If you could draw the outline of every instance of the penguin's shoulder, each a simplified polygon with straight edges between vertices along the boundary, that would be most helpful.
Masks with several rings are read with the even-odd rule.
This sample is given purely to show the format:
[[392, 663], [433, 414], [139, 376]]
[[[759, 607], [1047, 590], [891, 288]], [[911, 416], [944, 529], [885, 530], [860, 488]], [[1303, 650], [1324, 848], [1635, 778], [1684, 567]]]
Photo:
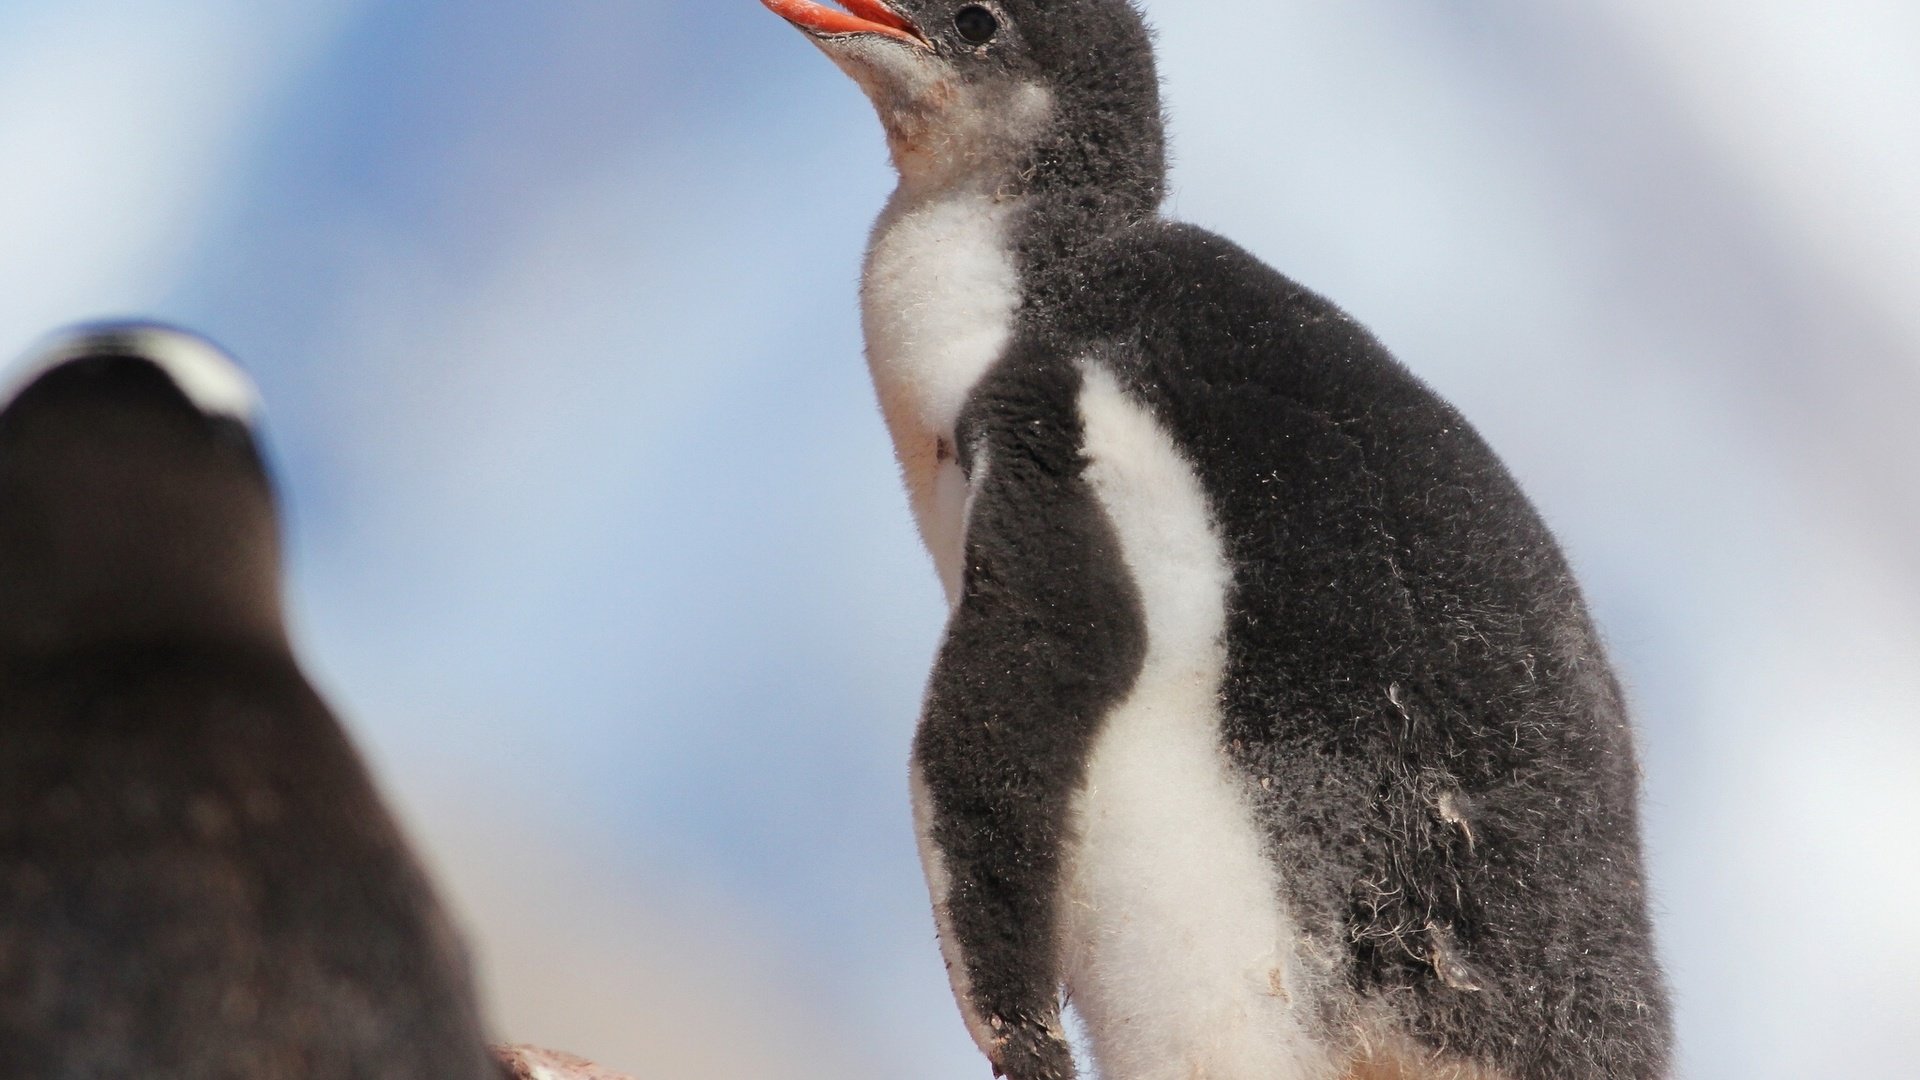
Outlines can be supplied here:
[[1534, 509], [1497, 455], [1465, 418], [1341, 306], [1272, 267], [1238, 244], [1204, 228], [1171, 220], [1149, 220], [1105, 234], [1084, 254], [1049, 308], [1025, 323], [964, 410], [959, 441], [964, 454], [984, 425], [1057, 461], [1078, 451], [1080, 434], [1073, 404], [1089, 363], [1111, 372], [1127, 397], [1145, 408], [1194, 467], [1222, 515], [1245, 510], [1250, 530], [1277, 519], [1380, 520], [1397, 534], [1421, 534], [1427, 525], [1397, 520], [1406, 510], [1445, 503], [1450, 519], [1489, 524], [1526, 549], [1552, 545]]
[[1080, 293], [1080, 309], [1066, 321], [1092, 337], [1120, 345], [1163, 382], [1210, 382], [1268, 396], [1287, 398], [1321, 411], [1356, 413], [1385, 407], [1445, 405], [1363, 324], [1334, 301], [1291, 278], [1230, 239], [1189, 223], [1157, 219], [1109, 235], [1089, 263], [1091, 281]]
[[1131, 392], [1149, 404], [1187, 452], [1201, 454], [1203, 442], [1240, 463], [1214, 479], [1242, 471], [1254, 479], [1285, 463], [1309, 463], [1338, 448], [1340, 460], [1366, 458], [1367, 470], [1410, 485], [1457, 481], [1506, 502], [1525, 504], [1517, 486], [1493, 450], [1458, 410], [1397, 357], [1368, 328], [1334, 301], [1294, 280], [1225, 237], [1191, 224], [1162, 220], [1111, 233], [1090, 263], [1090, 281], [1078, 294], [1080, 310], [1060, 320], [1067, 353], [1098, 354]]

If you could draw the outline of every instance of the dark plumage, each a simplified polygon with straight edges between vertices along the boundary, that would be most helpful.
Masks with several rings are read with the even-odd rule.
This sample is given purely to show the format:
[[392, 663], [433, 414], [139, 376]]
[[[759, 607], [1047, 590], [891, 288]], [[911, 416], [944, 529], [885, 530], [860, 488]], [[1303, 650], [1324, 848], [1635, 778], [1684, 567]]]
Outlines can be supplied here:
[[1321, 948], [1343, 952], [1354, 1000], [1385, 1005], [1419, 1044], [1523, 1078], [1651, 1077], [1665, 1073], [1668, 1013], [1652, 945], [1639, 855], [1636, 764], [1623, 700], [1568, 567], [1545, 525], [1494, 454], [1465, 422], [1340, 310], [1217, 237], [1187, 226], [1147, 221], [1109, 236], [1069, 305], [1035, 329], [1053, 356], [1098, 347], [1174, 435], [1208, 489], [1235, 572], [1221, 736], [1256, 796], [1296, 917]]
[[[1113, 986], [1100, 985], [1089, 1038], [1110, 1080], [1366, 1076], [1588, 1080], [1664, 1077], [1671, 1033], [1649, 927], [1636, 821], [1637, 768], [1622, 698], [1565, 559], [1522, 491], [1468, 424], [1342, 311], [1214, 234], [1163, 219], [1164, 137], [1148, 32], [1126, 0], [995, 0], [993, 39], [953, 0], [848, 0], [853, 19], [797, 0], [767, 0], [861, 82], [884, 123], [902, 183], [876, 229], [863, 294], [874, 377], [928, 544], [948, 575], [954, 608], [916, 743], [916, 800], [937, 915], [962, 1012], [992, 1064], [1018, 1080], [1065, 1078], [1075, 1069], [1059, 1028], [1060, 987], [1118, 955], [1136, 939], [1169, 934]], [[1202, 704], [1174, 718], [1201, 737], [1274, 880], [1270, 904], [1292, 936], [1271, 968], [1271, 994], [1234, 980], [1184, 985], [1179, 964], [1216, 962], [1197, 941], [1218, 928], [1128, 916], [1126, 888], [1138, 886], [1144, 913], [1183, 888], [1200, 904], [1214, 883], [1152, 880], [1154, 867], [1084, 885], [1093, 837], [1121, 796], [1092, 779], [1102, 740], [1181, 748], [1167, 705], [1198, 686]], [[1128, 790], [1198, 820], [1220, 803], [1170, 751], [1162, 787]], [[1130, 838], [1176, 858], [1214, 837], [1156, 837], [1136, 824]], [[1158, 1025], [1177, 1046], [1129, 1046], [1139, 1025]], [[1210, 545], [1228, 572], [1217, 597], [1207, 594]], [[1183, 640], [1208, 612], [1221, 612], [1217, 636]], [[1271, 947], [1249, 919], [1246, 958]], [[1182, 499], [1180, 473], [1198, 482], [1198, 510]], [[1223, 892], [1243, 866], [1218, 855]], [[1212, 1012], [1209, 986], [1232, 998]]]
[[1102, 716], [1123, 697], [1142, 659], [1146, 636], [1132, 584], [1119, 560], [1112, 527], [1078, 476], [1078, 423], [1072, 407], [1077, 378], [1058, 364], [1035, 363], [1031, 369], [1007, 363], [976, 393], [960, 429], [963, 469], [991, 446], [995, 483], [978, 494], [971, 510], [965, 602], [954, 611], [931, 681], [914, 757], [939, 812], [930, 829], [964, 893], [951, 904], [951, 934], [966, 944], [978, 1012], [1005, 1024], [1007, 1044], [994, 1064], [1014, 1077], [1072, 1075], [1071, 1055], [1058, 1030], [1059, 866], [1069, 839], [1069, 806]]
[[[243, 385], [205, 343], [158, 327], [117, 327], [63, 343], [61, 360], [30, 381], [0, 412], [0, 1076], [212, 1078], [495, 1078], [501, 1072], [488, 1056], [461, 946], [338, 724], [304, 678], [281, 625], [277, 530], [268, 479], [247, 423], [190, 390], [197, 374], [225, 387]], [[154, 362], [159, 354], [188, 357], [190, 371]]]

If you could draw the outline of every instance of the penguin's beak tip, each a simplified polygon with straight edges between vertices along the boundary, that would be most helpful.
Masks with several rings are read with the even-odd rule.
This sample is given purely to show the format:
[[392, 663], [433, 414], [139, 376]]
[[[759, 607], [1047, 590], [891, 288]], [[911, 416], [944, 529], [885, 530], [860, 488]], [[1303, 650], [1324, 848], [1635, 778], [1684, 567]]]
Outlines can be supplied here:
[[922, 49], [931, 49], [931, 44], [913, 22], [880, 0], [842, 0], [844, 10], [810, 0], [761, 0], [768, 9], [816, 38], [830, 39], [869, 35], [888, 37]]

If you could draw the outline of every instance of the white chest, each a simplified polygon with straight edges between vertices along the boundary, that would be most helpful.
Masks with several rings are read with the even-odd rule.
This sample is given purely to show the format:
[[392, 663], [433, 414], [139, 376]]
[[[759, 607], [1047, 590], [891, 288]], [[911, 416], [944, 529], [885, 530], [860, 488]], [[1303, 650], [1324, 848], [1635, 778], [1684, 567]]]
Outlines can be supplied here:
[[1068, 854], [1062, 912], [1065, 973], [1102, 1076], [1138, 1080], [1300, 1080], [1331, 1075], [1326, 1051], [1306, 1033], [1319, 978], [1295, 948], [1298, 937], [1254, 815], [1245, 779], [1230, 766], [1220, 743], [1219, 691], [1226, 666], [1225, 637], [1231, 574], [1206, 495], [1188, 462], [1150, 412], [1129, 398], [1109, 372], [1089, 364], [1080, 398], [1089, 484], [1111, 523], [1140, 600], [1148, 642], [1141, 669], [1129, 693], [1102, 721], [1073, 810], [1076, 840]]
[[922, 200], [897, 193], [877, 224], [869, 247], [861, 293], [867, 356], [875, 388], [894, 443], [917, 522], [951, 602], [958, 597], [963, 553], [967, 483], [954, 458], [954, 426], [971, 390], [1002, 353], [1011, 335], [1020, 300], [1015, 267], [1007, 244], [1008, 222], [1017, 205], [984, 193], [960, 192]]

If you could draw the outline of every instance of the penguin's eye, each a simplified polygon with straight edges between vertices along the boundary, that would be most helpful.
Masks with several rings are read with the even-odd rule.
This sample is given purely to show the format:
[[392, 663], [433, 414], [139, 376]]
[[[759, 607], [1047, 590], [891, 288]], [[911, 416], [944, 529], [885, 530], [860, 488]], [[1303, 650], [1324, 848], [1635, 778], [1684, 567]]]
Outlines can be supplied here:
[[991, 11], [982, 5], [970, 4], [957, 10], [954, 17], [955, 28], [964, 40], [976, 45], [986, 44], [995, 36], [999, 28], [998, 20]]

